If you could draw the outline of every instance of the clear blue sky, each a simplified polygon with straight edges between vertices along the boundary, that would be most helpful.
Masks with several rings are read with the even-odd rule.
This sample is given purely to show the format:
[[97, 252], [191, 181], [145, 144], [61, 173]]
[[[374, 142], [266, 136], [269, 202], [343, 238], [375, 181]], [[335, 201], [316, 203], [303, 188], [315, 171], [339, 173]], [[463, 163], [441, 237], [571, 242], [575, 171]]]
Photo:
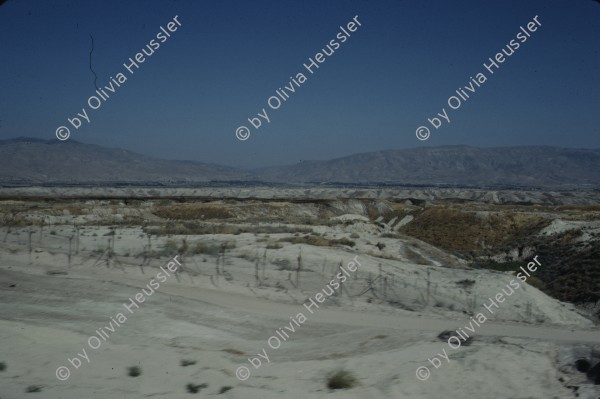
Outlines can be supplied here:
[[[600, 148], [600, 4], [591, 0], [535, 1], [512, 0], [494, 1], [399, 0], [389, 1], [248, 1], [238, 0], [90, 1], [10, 0], [0, 7], [0, 140], [20, 136], [54, 139], [56, 129], [85, 107], [92, 121], [77, 130], [71, 128], [73, 140], [120, 148], [169, 159], [185, 159], [247, 167], [294, 163], [302, 160], [327, 159], [361, 152], [412, 147], [466, 144], [479, 146], [546, 145], [588, 148]], [[451, 112], [451, 123], [442, 125], [426, 142], [417, 141], [414, 130], [445, 107], [447, 98], [485, 68], [481, 65], [505, 46], [537, 14], [542, 25], [459, 109]], [[93, 75], [89, 68], [90, 32], [96, 41], [92, 59], [99, 86], [107, 85], [110, 77], [125, 71], [123, 63], [140, 51], [177, 14], [182, 25], [132, 76], [97, 110], [89, 110], [86, 99], [94, 94]], [[332, 39], [357, 14], [362, 26], [310, 77], [302, 65]], [[309, 77], [278, 110], [269, 109], [266, 100], [300, 71]], [[271, 122], [265, 123], [245, 142], [235, 139], [235, 129], [266, 106]]]

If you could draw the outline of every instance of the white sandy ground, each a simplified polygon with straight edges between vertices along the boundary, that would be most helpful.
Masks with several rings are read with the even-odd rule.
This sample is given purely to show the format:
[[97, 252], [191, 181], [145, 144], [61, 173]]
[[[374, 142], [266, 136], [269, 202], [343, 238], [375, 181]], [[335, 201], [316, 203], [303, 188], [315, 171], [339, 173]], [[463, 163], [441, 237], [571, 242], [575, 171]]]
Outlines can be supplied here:
[[552, 235], [566, 232], [572, 230], [577, 230], [583, 233], [573, 241], [574, 243], [581, 242], [588, 242], [593, 236], [600, 235], [600, 220], [588, 221], [573, 221], [569, 220], [555, 219], [546, 227], [539, 232], [539, 235]]
[[[98, 266], [88, 251], [105, 245], [107, 229], [87, 227], [81, 238], [81, 256], [73, 256], [71, 269], [67, 267], [64, 242], [59, 236], [68, 234], [69, 227], [57, 227], [57, 237], [44, 236], [44, 245], [35, 246], [32, 265], [28, 260], [26, 231], [12, 232], [6, 243], [0, 243], [0, 360], [8, 366], [0, 375], [0, 399], [39, 397], [51, 399], [113, 398], [175, 398], [215, 396], [226, 398], [375, 398], [576, 398], [567, 385], [579, 384], [579, 399], [600, 398], [600, 389], [587, 383], [570, 366], [577, 351], [600, 347], [600, 330], [568, 305], [558, 302], [530, 286], [515, 292], [478, 331], [473, 345], [452, 350], [436, 337], [439, 331], [467, 326], [470, 317], [461, 311], [469, 307], [479, 313], [485, 300], [501, 290], [512, 277], [502, 273], [441, 267], [435, 264], [447, 265], [445, 257], [402, 240], [370, 237], [366, 226], [355, 249], [288, 245], [268, 252], [268, 262], [285, 259], [295, 262], [301, 247], [304, 271], [299, 291], [287, 279], [289, 272], [268, 268], [264, 287], [255, 287], [254, 262], [234, 256], [256, 252], [256, 237], [250, 233], [233, 236], [216, 235], [202, 238], [217, 241], [236, 240], [236, 248], [228, 255], [226, 269], [233, 281], [208, 276], [214, 273], [214, 257], [203, 255], [185, 258], [184, 265], [187, 271], [169, 279], [128, 318], [97, 351], [89, 348], [86, 340], [100, 327], [104, 327], [117, 312], [125, 312], [122, 304], [141, 290], [173, 254], [152, 261], [152, 267], [138, 268], [142, 258], [120, 257], [124, 268]], [[360, 292], [367, 273], [377, 276], [379, 263], [395, 282], [394, 297], [401, 305], [393, 307], [366, 295], [331, 299], [312, 315], [300, 303], [323, 288], [341, 260], [345, 266], [356, 254], [361, 264], [357, 281], [348, 283], [349, 292]], [[399, 256], [407, 248], [420, 251], [429, 260], [432, 285], [430, 304], [423, 301], [426, 284], [425, 266], [402, 260], [379, 259], [366, 254], [374, 248], [368, 242], [386, 241], [386, 250]], [[268, 347], [266, 340], [300, 311], [308, 319], [277, 351]], [[350, 370], [359, 378], [360, 384], [351, 390], [330, 391], [326, 387], [326, 374], [341, 367]], [[139, 229], [119, 229], [115, 252], [136, 254], [146, 242]], [[255, 371], [246, 358], [266, 349], [271, 361]], [[451, 359], [436, 370], [426, 360], [445, 349]], [[90, 360], [76, 370], [67, 362], [85, 347]], [[234, 377], [237, 366], [250, 366], [252, 376], [243, 383]], [[431, 377], [426, 383], [416, 380], [415, 368], [430, 365]], [[55, 371], [58, 366], [69, 366], [72, 376], [65, 382], [56, 380]], [[185, 391], [188, 383], [209, 385], [196, 396]], [[456, 281], [467, 279], [477, 281], [469, 292], [457, 288]], [[137, 378], [127, 377], [126, 367], [140, 365], [143, 374]], [[342, 226], [330, 229], [331, 236], [348, 237]], [[42, 385], [42, 393], [25, 393], [29, 385]], [[195, 364], [184, 368], [179, 362], [184, 359], [197, 360]], [[62, 271], [67, 275], [46, 275], [48, 271]], [[234, 388], [219, 396], [222, 386]], [[158, 248], [167, 239], [152, 243]]]

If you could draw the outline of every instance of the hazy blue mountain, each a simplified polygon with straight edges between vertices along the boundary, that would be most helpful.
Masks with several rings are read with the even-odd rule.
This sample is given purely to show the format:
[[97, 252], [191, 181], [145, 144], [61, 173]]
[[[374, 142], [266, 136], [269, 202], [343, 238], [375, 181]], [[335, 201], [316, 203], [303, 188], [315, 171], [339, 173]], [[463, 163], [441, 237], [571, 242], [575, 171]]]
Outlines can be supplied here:
[[164, 160], [143, 155], [126, 150], [81, 143], [71, 140], [64, 142], [23, 138], [0, 141], [0, 182], [17, 181], [36, 183], [60, 182], [71, 183], [116, 182], [144, 182], [167, 183], [175, 181], [190, 181], [199, 182], [213, 180], [236, 180], [248, 178], [249, 172], [230, 167], [191, 161], [180, 161]]
[[318, 183], [373, 184], [377, 183], [423, 185], [500, 186], [504, 185], [530, 187], [559, 186], [600, 186], [600, 150], [575, 149], [540, 146], [493, 148], [479, 148], [464, 146], [432, 147], [362, 153], [326, 161], [307, 161], [292, 165], [265, 168], [252, 171], [201, 162], [163, 160], [121, 149], [109, 148], [72, 141], [63, 142], [24, 138], [0, 141], [0, 182], [45, 183], [59, 182], [70, 183], [124, 182], [147, 183], [202, 182], [213, 181], [257, 181], [287, 183]]

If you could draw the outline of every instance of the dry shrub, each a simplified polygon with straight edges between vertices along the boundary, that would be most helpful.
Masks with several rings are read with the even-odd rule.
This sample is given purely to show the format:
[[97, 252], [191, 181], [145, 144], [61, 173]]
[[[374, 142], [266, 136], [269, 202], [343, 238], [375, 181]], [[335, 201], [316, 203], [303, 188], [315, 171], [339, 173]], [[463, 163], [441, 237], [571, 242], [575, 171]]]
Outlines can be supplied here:
[[239, 356], [244, 356], [246, 355], [245, 352], [235, 349], [229, 348], [225, 348], [227, 349], [222, 349], [222, 351], [227, 353]]
[[166, 206], [153, 210], [153, 214], [165, 219], [180, 220], [218, 220], [229, 219], [235, 216], [233, 212], [221, 206], [213, 205], [197, 204], [191, 203], [193, 204], [178, 204]]
[[304, 244], [316, 246], [323, 246], [332, 247], [338, 245], [344, 245], [348, 246], [353, 247], [355, 246], [355, 242], [345, 238], [337, 239], [329, 239], [321, 237], [314, 235], [309, 235], [301, 237], [292, 237], [282, 238], [278, 241], [289, 242], [295, 244]]
[[216, 243], [209, 243], [199, 242], [192, 248], [188, 252], [192, 254], [202, 254], [215, 255], [219, 253], [224, 250], [228, 250], [236, 248], [236, 243], [233, 241], [226, 241], [228, 242]]
[[328, 375], [327, 382], [327, 387], [332, 390], [337, 389], [348, 389], [353, 387], [358, 384], [358, 379], [349, 371], [342, 369], [340, 369]]
[[312, 229], [308, 228], [285, 226], [249, 226], [233, 224], [216, 224], [192, 222], [166, 222], [168, 223], [156, 226], [147, 226], [143, 228], [145, 233], [159, 236], [172, 234], [185, 235], [223, 234], [239, 234], [244, 233], [265, 234], [288, 233], [311, 233]]
[[484, 242], [487, 247], [498, 247], [514, 243], [520, 239], [532, 235], [550, 223], [550, 220], [543, 217], [518, 213], [511, 213], [509, 208], [506, 212], [496, 212], [478, 216], [474, 212], [458, 210], [450, 207], [436, 206], [426, 209], [417, 215], [413, 221], [401, 228], [402, 232], [444, 249], [458, 251], [474, 251], [481, 250]]

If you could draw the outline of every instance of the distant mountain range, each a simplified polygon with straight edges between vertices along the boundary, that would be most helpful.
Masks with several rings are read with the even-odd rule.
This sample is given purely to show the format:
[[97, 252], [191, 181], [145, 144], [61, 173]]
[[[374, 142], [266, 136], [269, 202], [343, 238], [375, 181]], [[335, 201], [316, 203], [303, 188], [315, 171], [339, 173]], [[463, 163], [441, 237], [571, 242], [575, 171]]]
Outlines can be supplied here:
[[63, 142], [24, 138], [0, 141], [0, 184], [38, 184], [42, 183], [93, 184], [107, 183], [166, 184], [225, 182], [310, 183], [421, 185], [549, 187], [600, 187], [600, 149], [576, 149], [541, 146], [482, 148], [463, 146], [430, 147], [362, 153], [326, 161], [306, 161], [293, 165], [249, 170], [192, 161], [174, 161], [155, 158], [120, 149], [114, 149], [71, 141]]
[[122, 149], [116, 149], [82, 143], [72, 140], [62, 142], [57, 140], [47, 141], [29, 138], [18, 138], [0, 142], [0, 182], [47, 183], [59, 182], [64, 183], [132, 182], [153, 182], [157, 183], [192, 182], [215, 180], [221, 181], [247, 179], [251, 174], [235, 168], [192, 161], [180, 161], [164, 160], [143, 155]]

